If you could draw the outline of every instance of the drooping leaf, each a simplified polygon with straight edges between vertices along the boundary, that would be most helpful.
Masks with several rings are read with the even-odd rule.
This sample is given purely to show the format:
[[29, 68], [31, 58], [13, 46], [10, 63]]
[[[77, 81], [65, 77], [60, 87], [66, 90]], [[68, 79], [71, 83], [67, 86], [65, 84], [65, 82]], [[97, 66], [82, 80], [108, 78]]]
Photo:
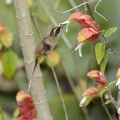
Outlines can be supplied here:
[[107, 64], [108, 58], [108, 54], [105, 54], [105, 55], [102, 62], [100, 66], [100, 70], [103, 74], [104, 72]]
[[17, 53], [15, 53], [11, 50], [7, 50], [9, 51], [5, 52], [2, 58], [2, 62], [5, 76], [9, 79], [11, 79], [13, 76], [15, 72], [17, 65], [18, 58], [16, 54]]
[[97, 43], [95, 47], [95, 52], [98, 65], [99, 64], [100, 64], [104, 56], [105, 52], [105, 44], [103, 43]]
[[105, 103], [106, 105], [110, 103], [115, 99], [113, 98], [111, 99], [106, 101]]
[[113, 33], [115, 33], [118, 28], [116, 27], [114, 27], [109, 29], [105, 32], [104, 37], [105, 35], [105, 39], [106, 38], [110, 37]]

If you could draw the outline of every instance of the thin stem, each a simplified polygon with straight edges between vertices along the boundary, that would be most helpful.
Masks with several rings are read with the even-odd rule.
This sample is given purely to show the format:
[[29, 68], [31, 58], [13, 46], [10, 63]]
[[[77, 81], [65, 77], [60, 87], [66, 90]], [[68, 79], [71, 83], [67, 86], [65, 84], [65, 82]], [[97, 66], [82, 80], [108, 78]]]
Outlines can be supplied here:
[[73, 10], [86, 4], [90, 2], [88, 1], [86, 2], [85, 2], [74, 7], [63, 12], [58, 11], [50, 7], [43, 3], [42, 4], [40, 3], [36, 3], [34, 4], [41, 5], [43, 7], [49, 8], [50, 9], [56, 12], [57, 13], [59, 13], [64, 14], [69, 12]]
[[[77, 93], [76, 88], [72, 79], [70, 75], [65, 68], [65, 67], [62, 61], [60, 61], [60, 64], [63, 70], [63, 72], [64, 72], [69, 84], [70, 84], [72, 90], [78, 101], [79, 103], [80, 99], [80, 98], [78, 94]], [[85, 116], [86, 120], [90, 120], [87, 110], [85, 107], [82, 107], [82, 110]]]
[[[63, 108], [65, 115], [66, 120], [68, 120], [68, 116], [66, 108], [65, 103], [61, 90], [58, 80], [56, 73], [52, 65], [50, 63], [50, 67], [52, 71], [54, 77], [58, 90], [61, 100]], [[49, 58], [48, 57], [48, 59], [49, 59]]]
[[65, 68], [65, 67], [62, 61], [60, 61], [60, 64], [62, 68], [63, 72], [64, 72], [69, 84], [70, 84], [70, 86], [78, 101], [80, 101], [80, 97], [78, 95], [76, 91], [75, 85], [71, 77]]
[[120, 59], [120, 57], [114, 49], [109, 43], [103, 34], [101, 34], [105, 41], [111, 49], [116, 56]]
[[109, 112], [106, 106], [105, 106], [103, 98], [101, 98], [101, 101], [104, 108], [110, 120], [113, 120], [112, 117]]
[[[107, 91], [110, 98], [112, 101], [113, 98], [109, 88], [107, 86]], [[116, 109], [118, 109], [118, 107], [114, 99], [112, 102]]]
[[[75, 7], [76, 5], [74, 1], [75, 0], [69, 0], [69, 4], [70, 3], [72, 7]], [[75, 8], [76, 13], [78, 11], [79, 13], [79, 9], [77, 8]]]
[[108, 21], [105, 17], [98, 12], [96, 11], [98, 10], [96, 10], [99, 4], [102, 0], [99, 0], [96, 5], [94, 10], [95, 10], [96, 15], [97, 14], [105, 20]]

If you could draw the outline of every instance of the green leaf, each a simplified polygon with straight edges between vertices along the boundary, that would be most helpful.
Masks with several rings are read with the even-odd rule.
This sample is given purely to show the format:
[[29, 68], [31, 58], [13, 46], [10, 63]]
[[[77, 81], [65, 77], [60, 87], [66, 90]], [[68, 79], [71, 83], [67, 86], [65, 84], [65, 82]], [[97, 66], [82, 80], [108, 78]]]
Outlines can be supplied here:
[[18, 57], [17, 56], [12, 50], [9, 50], [3, 54], [2, 61], [4, 72], [5, 76], [9, 79], [11, 79], [13, 76], [16, 70]]
[[108, 54], [105, 54], [105, 55], [102, 62], [100, 66], [100, 70], [103, 74], [104, 72], [107, 64], [108, 58]]
[[113, 33], [115, 33], [118, 28], [116, 27], [114, 27], [109, 29], [105, 32], [104, 37], [105, 35], [105, 39], [106, 38], [110, 37]]
[[17, 118], [18, 117], [20, 113], [19, 112], [19, 108], [18, 107], [14, 110], [13, 114], [13, 118]]
[[105, 103], [106, 105], [110, 103], [115, 99], [113, 98], [111, 99], [106, 101]]
[[88, 97], [85, 102], [84, 104], [85, 108], [93, 99], [93, 97]]
[[95, 47], [95, 52], [98, 65], [99, 64], [100, 64], [104, 56], [105, 50], [105, 44], [103, 43], [97, 43]]
[[101, 99], [104, 93], [105, 93], [107, 89], [105, 88], [101, 90], [100, 93], [100, 94]]

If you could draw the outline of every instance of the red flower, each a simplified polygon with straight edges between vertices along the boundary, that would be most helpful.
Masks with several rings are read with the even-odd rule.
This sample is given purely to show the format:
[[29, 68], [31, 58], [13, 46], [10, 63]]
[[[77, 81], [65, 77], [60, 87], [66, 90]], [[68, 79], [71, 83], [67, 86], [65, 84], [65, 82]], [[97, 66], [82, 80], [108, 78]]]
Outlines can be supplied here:
[[18, 104], [19, 110], [19, 111], [21, 115], [18, 120], [29, 120], [27, 119], [32, 120], [34, 120], [32, 119], [36, 116], [37, 112], [34, 105], [32, 97], [25, 91], [21, 91], [17, 93], [16, 98]]
[[88, 43], [86, 42], [97, 40], [99, 37], [100, 32], [95, 31], [93, 28], [84, 28], [80, 30], [78, 34], [77, 39], [78, 41], [77, 46], [74, 50], [73, 52], [74, 52], [79, 49], [79, 56], [82, 57], [82, 48], [83, 44]]
[[106, 86], [106, 79], [103, 73], [98, 70], [93, 70], [89, 72], [88, 72], [87, 76], [94, 80], [95, 80], [100, 84], [103, 86]]
[[98, 95], [99, 91], [97, 88], [93, 87], [88, 89], [83, 93], [83, 97], [80, 102], [79, 106], [82, 107], [86, 101], [88, 97], [92, 96], [90, 97], [96, 97]]
[[85, 97], [94, 96], [97, 96], [99, 91], [97, 88], [93, 87], [88, 89], [83, 93], [84, 98]]
[[71, 14], [68, 19], [70, 21], [74, 21], [79, 23], [85, 27], [89, 28], [90, 27], [97, 31], [100, 31], [100, 28], [98, 24], [93, 20], [91, 16], [85, 14], [80, 12], [76, 12], [72, 14]]
[[99, 37], [100, 32], [95, 31], [93, 28], [84, 28], [80, 30], [78, 34], [77, 41], [78, 39], [78, 43], [84, 42], [85, 44], [85, 42], [97, 40]]

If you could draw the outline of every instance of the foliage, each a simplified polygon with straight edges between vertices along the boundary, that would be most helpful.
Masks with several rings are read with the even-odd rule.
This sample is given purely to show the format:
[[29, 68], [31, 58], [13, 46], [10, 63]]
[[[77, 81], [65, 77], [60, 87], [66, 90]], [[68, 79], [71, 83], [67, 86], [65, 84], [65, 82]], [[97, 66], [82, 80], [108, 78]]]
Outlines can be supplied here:
[[[118, 93], [117, 87], [115, 87], [116, 82], [119, 87], [119, 76], [115, 76], [116, 71], [119, 67], [119, 59], [113, 54], [114, 52], [110, 47], [117, 51], [117, 56], [119, 56], [119, 31], [120, 33], [119, 24], [119, 1], [111, 1], [111, 5], [108, 5], [109, 1], [107, 0], [102, 1], [97, 8], [100, 13], [104, 15], [108, 20], [107, 22], [98, 15], [93, 12], [95, 6], [92, 3], [90, 6], [94, 15], [95, 19], [93, 20], [91, 16], [87, 15], [88, 14], [81, 13], [79, 17], [76, 14], [74, 17], [74, 10], [67, 13], [58, 13], [58, 11], [64, 11], [72, 7], [71, 3], [68, 1], [57, 1], [53, 0], [45, 2], [45, 6], [37, 0], [33, 1], [29, 0], [28, 1], [35, 39], [36, 44], [45, 36], [47, 36], [52, 27], [58, 23], [61, 23], [66, 20], [71, 20], [67, 34], [64, 27], [63, 33], [65, 37], [61, 37], [59, 41], [59, 47], [54, 51], [44, 58], [42, 62], [40, 61], [47, 93], [50, 106], [50, 109], [54, 119], [65, 119], [60, 99], [58, 96], [57, 89], [53, 79], [52, 74], [50, 70], [50, 64], [54, 65], [60, 84], [61, 84], [61, 88], [64, 94], [64, 98], [67, 108], [69, 120], [76, 119], [74, 120], [82, 119], [86, 119], [83, 110], [79, 106], [79, 102], [82, 98], [82, 94], [86, 91], [89, 93], [87, 90], [94, 87], [96, 91], [92, 91], [93, 93], [97, 91], [97, 95], [95, 94], [90, 94], [87, 99], [84, 105], [90, 111], [95, 110], [87, 116], [93, 120], [96, 120], [96, 117], [99, 120], [98, 115], [102, 116], [104, 120], [110, 119], [106, 115], [104, 110], [101, 110], [101, 106], [100, 99], [104, 97], [104, 103], [108, 110], [112, 110], [105, 104], [111, 104], [115, 105], [115, 113], [118, 109], [118, 106], [114, 102], [117, 96], [110, 96], [114, 93]], [[25, 73], [23, 61], [23, 57], [19, 43], [19, 36], [17, 28], [16, 19], [13, 2], [9, 4], [2, 0], [0, 6], [0, 57], [0, 102], [2, 114], [2, 119], [0, 115], [0, 120], [2, 120], [4, 115], [6, 120], [12, 119], [12, 114], [17, 107], [15, 99], [15, 94], [22, 88], [27, 89], [27, 78]], [[99, 70], [99, 74], [103, 74], [105, 79], [95, 79], [93, 83], [93, 81], [87, 81], [87, 77], [86, 73], [92, 70]], [[75, 44], [77, 49], [81, 47], [84, 55], [81, 59], [77, 53], [72, 53], [71, 49], [73, 50]], [[71, 92], [71, 86], [69, 86], [69, 77], [75, 84], [74, 89], [76, 90], [78, 86], [81, 91]], [[65, 43], [65, 38], [67, 38], [68, 42], [73, 48], [69, 48], [68, 44]], [[76, 5], [77, 5], [83, 2], [82, 0], [80, 1], [74, 1]], [[107, 84], [100, 86], [99, 85], [102, 80]], [[81, 82], [84, 79], [86, 82], [82, 87]], [[51, 13], [49, 14], [44, 10], [45, 8]], [[82, 7], [76, 9], [83, 11]], [[106, 95], [110, 95], [108, 99], [105, 98]], [[93, 85], [96, 81], [98, 85]], [[84, 44], [81, 46], [77, 46], [82, 43]], [[3, 100], [5, 95], [6, 101]], [[10, 93], [14, 93], [13, 97]], [[10, 104], [14, 106], [10, 108]], [[100, 32], [104, 29], [105, 32]], [[82, 52], [79, 52], [80, 57]], [[86, 90], [81, 88], [86, 87]], [[40, 39], [39, 34], [41, 34], [41, 38]], [[36, 32], [40, 30], [40, 33]], [[54, 10], [52, 9], [57, 9], [57, 11]], [[67, 94], [71, 93], [72, 95]], [[99, 109], [101, 112], [100, 114]]]

